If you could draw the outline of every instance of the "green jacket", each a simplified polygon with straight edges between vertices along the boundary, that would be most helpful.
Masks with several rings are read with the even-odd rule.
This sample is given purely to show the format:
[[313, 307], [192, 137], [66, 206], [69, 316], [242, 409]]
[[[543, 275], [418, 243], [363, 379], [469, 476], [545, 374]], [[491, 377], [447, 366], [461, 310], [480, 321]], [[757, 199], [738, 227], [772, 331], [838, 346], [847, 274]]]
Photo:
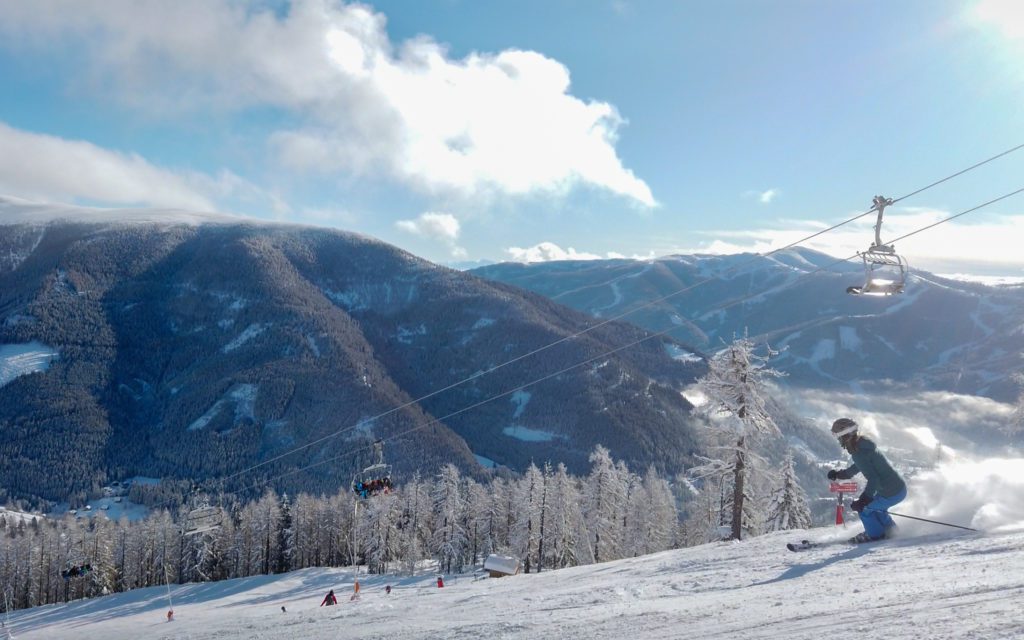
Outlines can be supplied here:
[[906, 486], [903, 480], [891, 466], [883, 455], [877, 451], [876, 443], [861, 436], [857, 442], [857, 450], [851, 454], [854, 464], [848, 468], [838, 472], [838, 477], [842, 479], [849, 479], [861, 472], [867, 480], [867, 485], [862, 495], [872, 498], [876, 496], [891, 497], [905, 490]]

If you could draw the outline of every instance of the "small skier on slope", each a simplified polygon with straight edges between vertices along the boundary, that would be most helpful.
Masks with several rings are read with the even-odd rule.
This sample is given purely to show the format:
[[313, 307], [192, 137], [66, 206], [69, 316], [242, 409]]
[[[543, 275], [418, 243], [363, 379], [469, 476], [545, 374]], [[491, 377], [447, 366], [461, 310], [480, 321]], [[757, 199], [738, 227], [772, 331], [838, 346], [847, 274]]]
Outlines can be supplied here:
[[891, 537], [895, 533], [896, 525], [887, 510], [907, 497], [906, 483], [878, 450], [874, 442], [858, 434], [858, 424], [850, 418], [840, 418], [833, 423], [831, 430], [852, 458], [854, 464], [843, 470], [830, 470], [827, 475], [830, 480], [849, 479], [861, 472], [868, 482], [860, 497], [851, 504], [851, 509], [858, 513], [865, 530], [849, 540], [854, 543], [868, 542]]

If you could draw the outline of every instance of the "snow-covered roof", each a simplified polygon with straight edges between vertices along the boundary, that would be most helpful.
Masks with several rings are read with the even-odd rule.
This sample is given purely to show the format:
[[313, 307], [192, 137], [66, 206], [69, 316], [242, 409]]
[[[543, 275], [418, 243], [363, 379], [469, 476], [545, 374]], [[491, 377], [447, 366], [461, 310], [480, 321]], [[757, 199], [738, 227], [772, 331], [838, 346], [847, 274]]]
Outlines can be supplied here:
[[492, 554], [485, 560], [484, 569], [488, 571], [494, 571], [511, 575], [517, 574], [519, 567], [519, 562], [516, 558], [496, 554]]

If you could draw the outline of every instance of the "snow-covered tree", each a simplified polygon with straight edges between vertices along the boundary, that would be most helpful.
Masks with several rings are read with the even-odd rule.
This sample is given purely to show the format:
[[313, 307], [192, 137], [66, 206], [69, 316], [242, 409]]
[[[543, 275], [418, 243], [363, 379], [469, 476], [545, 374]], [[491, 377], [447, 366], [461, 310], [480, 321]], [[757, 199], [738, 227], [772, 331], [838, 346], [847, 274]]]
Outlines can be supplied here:
[[360, 509], [362, 516], [357, 526], [357, 537], [360, 542], [369, 573], [386, 573], [388, 563], [396, 558], [399, 552], [400, 536], [398, 530], [398, 524], [401, 515], [398, 496], [393, 493], [375, 495], [371, 499], [363, 500]]
[[516, 500], [514, 520], [511, 536], [512, 552], [522, 560], [524, 572], [530, 573], [534, 565], [536, 550], [538, 546], [543, 516], [543, 503], [546, 498], [545, 478], [535, 464], [531, 463], [524, 475], [516, 485]]
[[740, 540], [744, 530], [757, 531], [759, 513], [748, 504], [755, 493], [748, 484], [749, 467], [756, 464], [758, 459], [751, 449], [751, 440], [756, 437], [778, 435], [779, 431], [766, 407], [767, 379], [784, 375], [766, 365], [771, 352], [764, 356], [758, 354], [752, 341], [745, 336], [735, 340], [711, 359], [708, 372], [698, 383], [708, 399], [707, 410], [712, 418], [711, 423], [714, 434], [721, 442], [712, 448], [718, 454], [690, 472], [697, 478], [720, 478], [728, 490], [722, 515], [728, 517], [731, 539]]
[[675, 500], [668, 482], [659, 476], [654, 468], [650, 467], [643, 478], [642, 487], [645, 507], [640, 514], [640, 520], [638, 524], [639, 536], [643, 543], [636, 550], [642, 555], [670, 549], [673, 542], [678, 521], [678, 514], [675, 504]]
[[621, 558], [621, 518], [626, 500], [626, 485], [608, 450], [599, 444], [592, 453], [589, 459], [592, 465], [591, 471], [583, 486], [584, 517], [590, 540], [595, 563]]
[[493, 523], [494, 507], [494, 501], [487, 487], [471, 479], [466, 480], [466, 506], [467, 532], [469, 547], [469, 562], [474, 565], [481, 559], [494, 551], [491, 527]]
[[433, 498], [435, 518], [433, 534], [431, 538], [432, 548], [440, 566], [446, 573], [450, 573], [453, 567], [460, 571], [466, 555], [467, 537], [462, 523], [463, 509], [463, 497], [460, 490], [461, 478], [459, 470], [453, 465], [449, 464], [443, 467], [435, 484]]
[[277, 573], [287, 572], [293, 568], [294, 544], [294, 525], [292, 513], [292, 505], [287, 494], [283, 494], [280, 501], [279, 516], [277, 526], [277, 539], [276, 550], [273, 560], [272, 572]]
[[416, 563], [423, 558], [423, 551], [426, 547], [425, 541], [429, 539], [429, 533], [432, 520], [432, 505], [429, 495], [429, 488], [421, 479], [417, 472], [409, 482], [399, 490], [402, 502], [401, 527], [401, 542], [399, 548], [399, 555], [406, 572], [411, 576], [415, 574]]
[[551, 478], [550, 503], [547, 513], [545, 532], [547, 543], [543, 552], [545, 556], [544, 564], [553, 568], [560, 568], [593, 562], [593, 551], [589, 544], [589, 537], [584, 521], [580, 491], [575, 479], [569, 476], [565, 465], [560, 463], [556, 468]]
[[792, 455], [788, 454], [784, 462], [781, 477], [781, 484], [773, 494], [767, 518], [767, 525], [769, 530], [774, 531], [794, 529], [805, 529], [811, 527], [811, 516], [807, 501], [807, 496], [797, 479]]

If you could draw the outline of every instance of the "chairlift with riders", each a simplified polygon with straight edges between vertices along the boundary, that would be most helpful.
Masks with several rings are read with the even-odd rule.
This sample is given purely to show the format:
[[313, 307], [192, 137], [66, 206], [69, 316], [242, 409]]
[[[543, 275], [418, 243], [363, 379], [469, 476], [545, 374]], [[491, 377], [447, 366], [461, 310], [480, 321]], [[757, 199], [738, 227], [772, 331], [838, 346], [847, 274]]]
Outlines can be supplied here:
[[379, 493], [390, 493], [392, 486], [392, 466], [384, 463], [383, 454], [383, 440], [378, 440], [373, 443], [376, 462], [356, 474], [352, 483], [352, 490], [363, 499]]
[[[70, 556], [65, 565], [65, 568], [60, 571], [61, 577], [66, 581], [76, 578], [81, 578], [92, 574], [93, 568], [86, 552], [85, 553], [84, 539], [80, 539], [70, 544], [68, 551]], [[61, 535], [62, 539], [66, 535], [62, 533]]]
[[215, 530], [221, 527], [223, 519], [223, 512], [220, 507], [211, 505], [208, 499], [196, 493], [193, 498], [191, 508], [186, 515], [183, 530], [184, 536], [191, 536]]
[[865, 281], [863, 285], [847, 287], [848, 294], [882, 296], [903, 293], [909, 266], [905, 259], [896, 253], [893, 245], [883, 245], [880, 235], [883, 218], [884, 209], [893, 203], [893, 199], [882, 196], [874, 196], [872, 209], [877, 211], [877, 219], [874, 227], [875, 237], [874, 243], [864, 252], [858, 252], [863, 261], [865, 272]]

